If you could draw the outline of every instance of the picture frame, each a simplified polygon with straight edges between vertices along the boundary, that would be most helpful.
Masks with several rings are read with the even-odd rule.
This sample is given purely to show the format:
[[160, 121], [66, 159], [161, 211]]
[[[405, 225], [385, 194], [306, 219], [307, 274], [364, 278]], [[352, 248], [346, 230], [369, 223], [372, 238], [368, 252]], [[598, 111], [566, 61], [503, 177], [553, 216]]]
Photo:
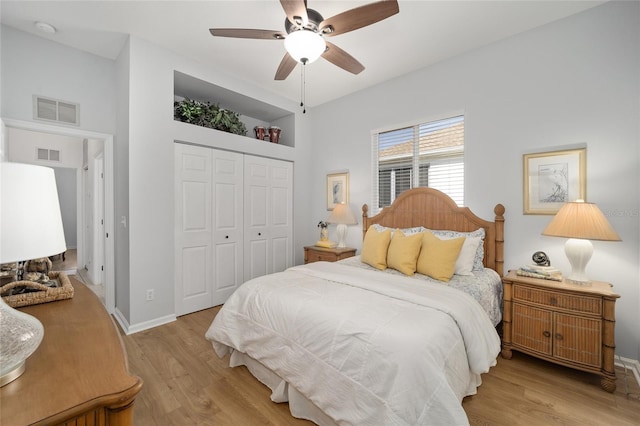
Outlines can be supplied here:
[[524, 197], [524, 214], [534, 214], [551, 215], [556, 214], [564, 203], [578, 199], [586, 200], [586, 148], [526, 154], [523, 155]]
[[347, 203], [349, 202], [349, 176], [348, 172], [344, 172], [340, 173], [327, 174], [326, 182], [327, 198], [327, 210], [332, 211], [336, 204]]

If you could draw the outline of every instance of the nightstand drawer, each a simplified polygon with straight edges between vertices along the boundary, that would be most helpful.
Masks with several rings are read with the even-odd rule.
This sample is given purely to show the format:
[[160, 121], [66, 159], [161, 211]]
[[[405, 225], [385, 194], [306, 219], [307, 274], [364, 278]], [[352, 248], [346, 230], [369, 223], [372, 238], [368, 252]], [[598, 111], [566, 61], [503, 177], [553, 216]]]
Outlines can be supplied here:
[[304, 260], [305, 258], [305, 264], [322, 261], [334, 262], [354, 256], [356, 249], [347, 247], [343, 248], [327, 248], [315, 246], [304, 247], [305, 253]]
[[315, 251], [308, 253], [308, 261], [309, 263], [313, 262], [324, 261], [332, 262], [336, 261], [337, 257], [336, 254], [330, 253], [324, 253]]
[[563, 309], [575, 312], [598, 315], [602, 315], [602, 298], [567, 293], [563, 293], [556, 291], [551, 291], [520, 285], [514, 285], [513, 292], [513, 299], [551, 307]]

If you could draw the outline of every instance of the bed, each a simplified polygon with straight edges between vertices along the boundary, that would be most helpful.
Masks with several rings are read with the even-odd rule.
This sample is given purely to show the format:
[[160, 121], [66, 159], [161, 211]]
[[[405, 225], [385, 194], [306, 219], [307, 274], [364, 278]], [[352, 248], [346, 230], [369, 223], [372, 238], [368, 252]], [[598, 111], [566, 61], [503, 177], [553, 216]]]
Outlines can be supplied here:
[[[288, 402], [292, 416], [310, 420], [321, 425], [388, 425], [469, 424], [461, 403], [464, 396], [476, 394], [482, 375], [495, 364], [501, 343], [495, 328], [500, 319], [498, 300], [485, 306], [475, 293], [474, 278], [481, 275], [493, 276], [494, 282], [487, 293], [501, 298], [500, 278], [503, 274], [503, 254], [504, 206], [497, 204], [494, 221], [483, 220], [467, 208], [460, 208], [445, 194], [431, 188], [418, 188], [405, 192], [376, 216], [368, 217], [368, 207], [363, 205], [363, 246], [361, 256], [334, 263], [320, 262], [296, 266], [285, 271], [247, 281], [229, 299], [217, 314], [206, 334], [218, 357], [230, 356], [230, 367], [245, 365], [254, 376], [272, 390], [273, 402]], [[369, 263], [372, 251], [385, 252], [391, 265], [391, 244], [383, 251], [370, 243], [384, 234], [402, 241], [414, 234], [424, 238], [421, 253], [426, 253], [427, 230], [430, 238], [435, 234], [439, 245], [445, 240], [456, 240], [445, 244], [458, 246], [483, 235], [473, 254], [473, 268], [461, 277], [453, 276], [446, 282], [389, 268], [381, 270]], [[432, 264], [439, 255], [424, 257]], [[402, 251], [402, 263], [410, 256]], [[498, 314], [491, 308], [498, 303]]]

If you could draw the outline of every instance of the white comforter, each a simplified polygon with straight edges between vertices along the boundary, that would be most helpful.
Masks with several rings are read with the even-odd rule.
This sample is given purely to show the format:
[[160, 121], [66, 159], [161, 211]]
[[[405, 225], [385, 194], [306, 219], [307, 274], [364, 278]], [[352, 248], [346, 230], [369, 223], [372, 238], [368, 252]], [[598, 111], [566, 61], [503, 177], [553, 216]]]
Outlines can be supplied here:
[[206, 335], [220, 358], [233, 349], [241, 351], [269, 368], [310, 400], [338, 424], [376, 425], [469, 424], [460, 402], [464, 396], [474, 394], [480, 382], [479, 376], [495, 364], [500, 347], [500, 340], [486, 313], [472, 297], [455, 289], [402, 277], [390, 279], [389, 275], [350, 267], [334, 263], [318, 262], [252, 280], [244, 284], [234, 293], [216, 316]]

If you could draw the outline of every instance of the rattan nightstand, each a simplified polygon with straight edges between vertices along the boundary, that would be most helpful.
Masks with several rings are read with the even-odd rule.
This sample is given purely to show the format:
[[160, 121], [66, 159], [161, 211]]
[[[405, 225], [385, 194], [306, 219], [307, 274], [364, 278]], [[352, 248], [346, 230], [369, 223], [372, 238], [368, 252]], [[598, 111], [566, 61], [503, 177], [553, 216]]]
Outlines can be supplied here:
[[547, 280], [518, 276], [513, 270], [503, 279], [504, 288], [503, 343], [502, 356], [507, 359], [512, 358], [512, 350], [523, 352], [558, 364], [601, 375], [601, 387], [608, 392], [614, 392], [616, 388], [616, 379], [614, 367], [615, 337], [615, 303], [619, 295], [613, 292], [611, 284], [594, 281], [585, 286]]

